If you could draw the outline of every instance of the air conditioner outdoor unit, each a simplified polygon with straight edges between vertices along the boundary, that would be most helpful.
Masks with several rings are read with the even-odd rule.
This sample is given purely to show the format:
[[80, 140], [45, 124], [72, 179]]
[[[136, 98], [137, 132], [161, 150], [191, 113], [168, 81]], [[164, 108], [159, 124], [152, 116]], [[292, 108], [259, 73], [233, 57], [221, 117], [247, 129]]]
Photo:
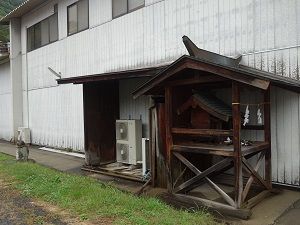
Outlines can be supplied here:
[[117, 162], [136, 165], [137, 161], [141, 161], [142, 159], [142, 124], [141, 120], [117, 120], [116, 123], [116, 142]]

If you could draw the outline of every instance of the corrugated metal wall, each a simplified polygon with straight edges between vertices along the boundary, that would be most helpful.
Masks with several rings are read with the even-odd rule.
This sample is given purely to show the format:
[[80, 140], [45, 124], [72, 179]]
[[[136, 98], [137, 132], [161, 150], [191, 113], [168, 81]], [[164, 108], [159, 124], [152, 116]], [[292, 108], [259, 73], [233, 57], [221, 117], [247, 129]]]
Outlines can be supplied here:
[[82, 151], [84, 150], [84, 140], [83, 107], [82, 85], [71, 85], [62, 86], [38, 89], [29, 91], [29, 125], [32, 135], [32, 143], [34, 144], [50, 146], [62, 148], [69, 148]]
[[149, 116], [150, 98], [147, 96], [143, 96], [135, 100], [132, 97], [132, 92], [135, 90], [145, 82], [148, 80], [143, 78], [139, 78], [137, 79], [131, 79], [121, 80], [119, 83], [119, 91], [120, 113], [120, 119], [141, 119], [143, 124], [143, 132], [142, 136], [148, 138], [149, 138]]
[[300, 157], [300, 125], [299, 121], [300, 113], [300, 94], [292, 92], [279, 88], [272, 88], [271, 95], [271, 117], [272, 151], [272, 173], [273, 181], [275, 181], [288, 184], [299, 185], [300, 165], [299, 167]]
[[[55, 0], [22, 18], [23, 75], [24, 99], [28, 102], [24, 106], [24, 111], [28, 110], [29, 125], [34, 127], [33, 138], [35, 143], [59, 146], [69, 146], [73, 148], [83, 149], [83, 130], [78, 129], [83, 126], [81, 89], [77, 87], [55, 87], [55, 79], [46, 68], [50, 66], [64, 77], [70, 77], [114, 71], [154, 66], [171, 62], [183, 54], [188, 54], [181, 40], [182, 35], [187, 35], [201, 48], [230, 56], [240, 54], [244, 55], [242, 63], [253, 67], [271, 72], [281, 76], [287, 76], [299, 79], [300, 51], [300, 1], [294, 0], [146, 0], [145, 7], [129, 14], [112, 20], [110, 0], [101, 1], [90, 0], [90, 29], [67, 38], [67, 29], [66, 25], [67, 11], [66, 7], [76, 0], [64, 0], [59, 2], [59, 41], [26, 54], [26, 27], [38, 22], [37, 20], [51, 14]], [[300, 124], [294, 113], [291, 118], [286, 118], [289, 114], [283, 110], [288, 106], [278, 102], [276, 110], [278, 121], [271, 123], [276, 125], [278, 142], [275, 148], [272, 142], [274, 154], [283, 157], [294, 155], [293, 164], [288, 165], [288, 160], [277, 160], [276, 155], [273, 164], [277, 171], [272, 175], [275, 181], [297, 184], [299, 170], [292, 169], [299, 166], [299, 149], [294, 146], [295, 139], [299, 140], [298, 130], [295, 124]], [[66, 120], [65, 132], [60, 135], [74, 132], [75, 138], [57, 135], [61, 120], [53, 119], [48, 112], [57, 106], [62, 107], [53, 111], [60, 112], [60, 116]], [[297, 135], [291, 141], [291, 145], [283, 144], [281, 137], [291, 138], [287, 134], [292, 132]], [[78, 113], [76, 121], [68, 117], [71, 111]], [[64, 105], [73, 101], [71, 109], [63, 109]], [[296, 121], [289, 129], [285, 123], [289, 124], [293, 117]], [[39, 96], [52, 101], [51, 106]], [[296, 108], [289, 98], [288, 104]], [[37, 105], [43, 109], [41, 116]], [[278, 94], [277, 98], [281, 101], [282, 96]], [[47, 133], [42, 126], [48, 129]], [[65, 99], [62, 95], [69, 96]], [[277, 91], [289, 95], [283, 91]]]
[[[60, 43], [58, 48], [51, 49], [51, 52], [59, 58], [57, 69], [61, 71], [64, 77], [77, 76], [144, 67], [167, 63], [172, 61], [183, 54], [187, 54], [180, 37], [187, 34], [199, 47], [222, 54], [232, 56], [238, 54], [244, 54], [243, 63], [281, 75], [295, 77], [299, 76], [299, 54], [300, 37], [299, 32], [300, 22], [300, 3], [295, 0], [284, 1], [280, 0], [182, 0], [146, 1], [146, 7], [112, 20], [111, 11], [111, 2], [107, 0], [100, 3], [94, 0], [90, 0], [90, 29], [81, 33], [67, 37], [66, 30], [66, 7], [75, 0], [59, 1], [60, 39]], [[43, 63], [48, 63], [47, 59], [37, 56], [44, 55], [43, 51], [38, 51], [36, 60], [28, 60], [32, 67], [37, 67]], [[24, 21], [23, 25], [32, 24], [28, 16]], [[41, 12], [51, 12], [52, 5], [48, 5], [49, 10], [41, 10]], [[25, 44], [25, 34], [24, 36], [23, 45]]]
[[[199, 47], [222, 54], [232, 56], [238, 54], [244, 54], [243, 63], [261, 69], [276, 73], [276, 74], [295, 78], [299, 77], [300, 45], [300, 3], [295, 0], [284, 1], [280, 0], [182, 0], [146, 1], [146, 7], [112, 20], [111, 11], [111, 0], [100, 1], [90, 0], [90, 29], [75, 35], [67, 37], [67, 29], [66, 25], [67, 11], [66, 7], [75, 0], [59, 1], [59, 31], [60, 41], [29, 53], [28, 62], [29, 74], [33, 77], [43, 77], [43, 79], [35, 82], [43, 82], [50, 79], [49, 76], [43, 76], [47, 69], [47, 65], [51, 65], [56, 70], [62, 72], [63, 77], [68, 77], [145, 67], [168, 63], [187, 52], [181, 40], [182, 35], [188, 35]], [[49, 15], [53, 9], [52, 3], [34, 12], [34, 18], [31, 14], [23, 18], [22, 42], [24, 55], [26, 52], [26, 27], [35, 23], [39, 19]]]
[[10, 71], [10, 62], [3, 64], [0, 65], [0, 139], [3, 139], [9, 141], [12, 139], [13, 134], [12, 113], [12, 105], [11, 100], [12, 102]]

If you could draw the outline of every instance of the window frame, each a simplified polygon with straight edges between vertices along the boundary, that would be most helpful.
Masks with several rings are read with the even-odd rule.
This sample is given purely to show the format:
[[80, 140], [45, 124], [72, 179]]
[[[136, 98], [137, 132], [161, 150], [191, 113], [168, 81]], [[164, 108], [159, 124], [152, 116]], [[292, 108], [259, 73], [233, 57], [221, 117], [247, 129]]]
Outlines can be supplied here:
[[[89, 8], [90, 2], [91, 1], [87, 0], [88, 5], [87, 10], [88, 8], [88, 17], [87, 15], [88, 20], [88, 24], [87, 28], [84, 29], [79, 31], [78, 28], [78, 2], [82, 1], [83, 0], [79, 0], [67, 6], [67, 35], [68, 37], [81, 32], [88, 30], [90, 27], [90, 10]], [[77, 5], [77, 32], [76, 32], [69, 34], [69, 8], [75, 5], [76, 5]]]
[[[59, 40], [59, 23], [58, 12], [55, 13], [49, 17], [48, 16], [49, 30], [49, 44], [53, 43]], [[54, 16], [56, 14], [57, 16], [57, 20], [56, 18], [57, 26], [57, 38], [55, 40], [51, 41], [51, 34], [50, 30], [51, 32], [51, 27], [50, 18]]]
[[118, 16], [114, 16], [113, 14], [113, 10], [114, 6], [113, 8], [114, 1], [112, 0], [112, 19], [115, 19], [123, 16], [130, 13], [145, 7], [145, 0], [144, 1], [143, 5], [139, 6], [136, 7], [130, 10], [129, 9], [129, 0], [126, 0], [127, 4], [127, 12], [119, 15]]
[[[59, 33], [58, 22], [58, 18], [57, 19], [57, 39], [53, 41], [51, 41], [50, 36], [50, 25], [49, 20], [52, 16], [56, 15], [58, 17], [58, 13], [57, 11], [54, 11], [54, 13], [46, 18], [42, 20], [37, 23], [36, 23], [31, 26], [26, 28], [26, 38], [27, 36], [26, 45], [26, 49], [27, 53], [48, 45], [53, 43], [59, 40]], [[42, 33], [41, 34], [41, 39], [40, 41], [41, 43], [39, 47], [35, 47], [35, 26], [39, 25], [38, 24], [42, 25], [42, 22], [46, 22], [44, 21], [48, 20], [48, 30], [49, 42], [43, 45], [42, 44]], [[30, 51], [28, 48], [28, 43], [29, 29], [33, 29], [33, 41], [34, 45], [32, 48], [32, 45]], [[41, 33], [42, 31], [42, 29], [41, 27]]]
[[[50, 42], [50, 26], [49, 19], [47, 19], [49, 20], [45, 19], [40, 22], [41, 26], [41, 47], [42, 46], [49, 44]], [[44, 44], [45, 45], [42, 44], [43, 42], [43, 26], [42, 26], [44, 22], [48, 22], [47, 23], [48, 28], [47, 26], [48, 30], [48, 43]]]
[[[34, 25], [31, 25], [33, 26], [27, 28], [26, 30], [27, 34], [26, 41], [26, 48], [27, 52], [33, 51], [34, 49], [35, 48], [31, 46], [34, 46], [34, 42], [35, 32]], [[33, 30], [32, 31], [30, 34], [29, 30]], [[30, 46], [30, 51], [29, 48], [29, 44]], [[29, 43], [30, 40], [30, 45]]]

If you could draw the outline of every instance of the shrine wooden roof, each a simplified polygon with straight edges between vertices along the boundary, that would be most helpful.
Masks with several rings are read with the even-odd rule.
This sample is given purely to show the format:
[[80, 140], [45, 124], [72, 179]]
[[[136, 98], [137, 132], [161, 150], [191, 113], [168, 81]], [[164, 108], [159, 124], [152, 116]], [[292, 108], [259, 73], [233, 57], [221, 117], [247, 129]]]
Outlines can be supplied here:
[[202, 109], [211, 115], [221, 120], [228, 122], [231, 117], [232, 119], [232, 108], [221, 100], [212, 94], [207, 91], [202, 91], [198, 92], [194, 91], [195, 93], [176, 111], [179, 115], [183, 112], [187, 110], [196, 106], [200, 107]]
[[[189, 42], [185, 43], [187, 48], [191, 55], [191, 56], [184, 55], [175, 61], [167, 67], [158, 73], [151, 79], [136, 90], [133, 94], [134, 98], [136, 98], [142, 95], [152, 94], [153, 90], [161, 89], [166, 86], [166, 82], [170, 80], [183, 71], [188, 69], [191, 70], [205, 72], [225, 79], [232, 80], [251, 86], [264, 90], [269, 88], [270, 84], [289, 89], [290, 90], [300, 92], [300, 81], [294, 79], [273, 74], [272, 73], [259, 70], [239, 64], [241, 56], [235, 59], [197, 48], [187, 37], [183, 37], [184, 41], [188, 40]], [[197, 78], [202, 79], [202, 75]], [[203, 79], [205, 79], [204, 75]]]
[[198, 92], [193, 95], [194, 102], [196, 103], [203, 109], [212, 115], [224, 121], [228, 121], [231, 117], [232, 119], [232, 108], [225, 103], [221, 100], [213, 95], [207, 92]]

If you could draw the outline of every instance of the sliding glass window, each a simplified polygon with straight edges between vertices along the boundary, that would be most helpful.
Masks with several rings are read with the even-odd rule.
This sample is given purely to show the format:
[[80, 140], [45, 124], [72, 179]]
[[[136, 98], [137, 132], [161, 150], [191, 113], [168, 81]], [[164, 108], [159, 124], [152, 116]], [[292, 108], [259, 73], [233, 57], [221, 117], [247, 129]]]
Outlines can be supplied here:
[[[58, 17], [57, 10], [55, 10], [53, 15], [32, 26], [27, 29], [27, 50], [28, 52], [36, 49], [58, 40]], [[56, 8], [58, 7], [53, 7]]]
[[81, 0], [69, 6], [68, 7], [67, 12], [68, 10], [68, 35], [71, 35], [87, 29], [89, 28], [89, 1], [87, 0]]
[[116, 18], [121, 16], [138, 9], [144, 7], [145, 3], [145, 0], [112, 0], [113, 12], [112, 11], [113, 17], [114, 18]]

